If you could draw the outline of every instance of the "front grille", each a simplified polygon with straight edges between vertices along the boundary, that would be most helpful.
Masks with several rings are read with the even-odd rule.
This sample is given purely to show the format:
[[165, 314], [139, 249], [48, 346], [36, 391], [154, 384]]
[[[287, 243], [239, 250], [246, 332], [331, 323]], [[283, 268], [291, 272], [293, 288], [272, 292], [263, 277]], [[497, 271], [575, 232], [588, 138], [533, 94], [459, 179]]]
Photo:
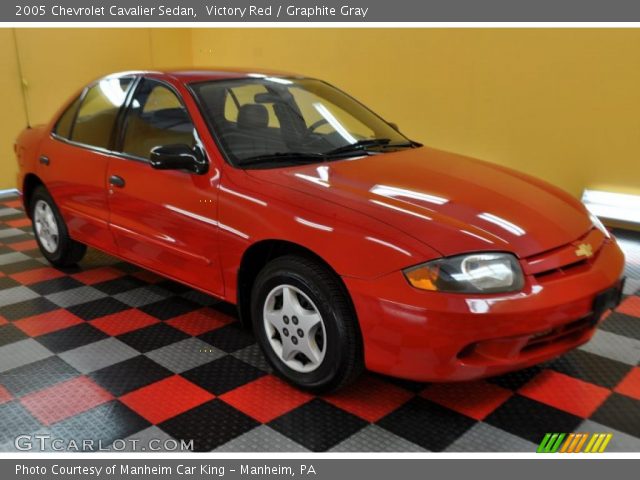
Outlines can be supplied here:
[[[560, 279], [570, 275], [578, 274], [587, 271], [598, 257], [606, 240], [602, 232], [594, 228], [578, 239], [570, 243], [554, 249], [524, 259], [524, 265], [526, 273], [532, 275], [540, 282], [545, 282]], [[587, 244], [592, 248], [593, 252], [592, 257], [584, 257], [578, 256], [576, 252], [581, 244]]]

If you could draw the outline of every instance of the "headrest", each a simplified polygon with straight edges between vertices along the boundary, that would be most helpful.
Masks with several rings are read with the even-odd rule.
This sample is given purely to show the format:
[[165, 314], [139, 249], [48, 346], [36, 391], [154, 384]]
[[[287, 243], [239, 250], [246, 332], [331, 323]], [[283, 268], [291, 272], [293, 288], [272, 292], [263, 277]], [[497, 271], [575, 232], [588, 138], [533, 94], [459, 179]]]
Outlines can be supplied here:
[[259, 104], [247, 104], [240, 107], [238, 114], [238, 119], [237, 123], [239, 128], [251, 129], [254, 128], [266, 128], [268, 125], [268, 112], [266, 106]]

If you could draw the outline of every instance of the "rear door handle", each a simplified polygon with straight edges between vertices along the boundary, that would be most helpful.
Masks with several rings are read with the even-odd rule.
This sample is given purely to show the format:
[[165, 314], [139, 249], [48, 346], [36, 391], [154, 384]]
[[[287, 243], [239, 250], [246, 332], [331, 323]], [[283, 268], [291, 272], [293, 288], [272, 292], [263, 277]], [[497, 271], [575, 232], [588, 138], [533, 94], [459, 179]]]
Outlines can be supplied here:
[[50, 165], [50, 159], [46, 156], [43, 155], [39, 157], [39, 162], [44, 165], [46, 166]]
[[121, 177], [117, 175], [111, 175], [109, 179], [109, 184], [116, 187], [121, 188], [125, 186], [125, 180]]

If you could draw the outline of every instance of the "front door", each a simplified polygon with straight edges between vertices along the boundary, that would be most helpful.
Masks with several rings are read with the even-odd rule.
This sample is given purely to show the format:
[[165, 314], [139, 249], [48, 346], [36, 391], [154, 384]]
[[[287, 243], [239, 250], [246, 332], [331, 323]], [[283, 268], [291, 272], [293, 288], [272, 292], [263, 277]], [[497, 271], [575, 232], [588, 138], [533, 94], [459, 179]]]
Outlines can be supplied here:
[[111, 157], [107, 174], [111, 229], [116, 239], [119, 255], [134, 262], [214, 294], [222, 295], [223, 287], [217, 247], [218, 227], [216, 214], [218, 179], [213, 171], [200, 175], [184, 171], [152, 169], [149, 162], [149, 152], [155, 145], [186, 144], [192, 147], [199, 147], [198, 135], [183, 103], [171, 87], [159, 81], [144, 78], [137, 86], [124, 119], [119, 145], [123, 157]]

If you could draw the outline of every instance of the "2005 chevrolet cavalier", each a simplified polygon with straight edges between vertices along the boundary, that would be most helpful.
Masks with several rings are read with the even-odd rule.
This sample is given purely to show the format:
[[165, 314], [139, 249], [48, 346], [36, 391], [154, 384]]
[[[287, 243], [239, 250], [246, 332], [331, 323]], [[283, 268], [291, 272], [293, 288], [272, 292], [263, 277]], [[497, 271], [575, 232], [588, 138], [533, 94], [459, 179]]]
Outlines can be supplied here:
[[275, 372], [296, 385], [316, 392], [338, 389], [365, 369], [415, 380], [444, 381], [472, 379], [526, 367], [561, 354], [589, 340], [603, 312], [619, 303], [624, 256], [603, 225], [571, 196], [550, 185], [507, 168], [422, 146], [343, 92], [319, 80], [289, 75], [247, 73], [238, 71], [173, 71], [169, 72], [131, 72], [108, 76], [88, 85], [65, 105], [48, 125], [25, 129], [16, 142], [21, 191], [42, 253], [53, 265], [63, 267], [79, 261], [89, 245], [238, 305], [241, 320], [250, 325]]

